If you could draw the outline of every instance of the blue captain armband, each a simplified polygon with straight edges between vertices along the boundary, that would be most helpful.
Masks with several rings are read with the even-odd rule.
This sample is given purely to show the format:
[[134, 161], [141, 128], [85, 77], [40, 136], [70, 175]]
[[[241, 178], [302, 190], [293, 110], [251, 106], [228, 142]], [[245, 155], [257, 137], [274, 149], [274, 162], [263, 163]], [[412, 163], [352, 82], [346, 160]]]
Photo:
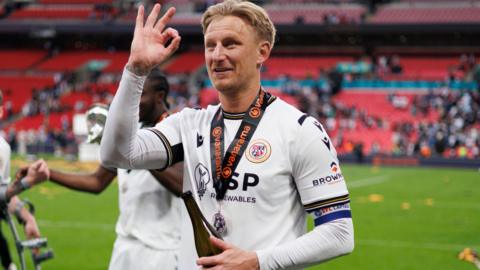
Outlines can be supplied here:
[[309, 211], [309, 212], [312, 216], [313, 217], [315, 226], [318, 226], [323, 224], [337, 219], [346, 218], [350, 218], [352, 217], [350, 208], [350, 204], [347, 202], [348, 203], [343, 203], [331, 206], [319, 208], [314, 210]]

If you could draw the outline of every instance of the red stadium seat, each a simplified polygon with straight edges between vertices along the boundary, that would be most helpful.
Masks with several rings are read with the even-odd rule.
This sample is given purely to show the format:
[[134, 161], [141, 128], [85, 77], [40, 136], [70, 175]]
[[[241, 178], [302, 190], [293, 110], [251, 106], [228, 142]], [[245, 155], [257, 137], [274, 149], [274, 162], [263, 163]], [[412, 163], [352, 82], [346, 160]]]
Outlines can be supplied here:
[[105, 72], [121, 72], [123, 68], [127, 62], [129, 53], [124, 51], [120, 52], [94, 51], [71, 51], [67, 52], [63, 52], [39, 65], [37, 68], [38, 70], [47, 71], [72, 71], [78, 69], [82, 67], [88, 63], [93, 60], [107, 61], [107, 64], [103, 70]]
[[37, 50], [0, 50], [0, 70], [24, 70], [31, 67], [45, 57], [47, 53], [45, 51]]
[[410, 6], [402, 7], [393, 7], [387, 6], [380, 9], [368, 22], [378, 24], [395, 23], [408, 23], [415, 24], [438, 23], [476, 23], [480, 22], [480, 7], [408, 7]]
[[13, 106], [13, 112], [15, 113], [20, 112], [22, 107], [31, 97], [33, 89], [41, 89], [45, 87], [50, 87], [54, 85], [54, 79], [50, 76], [0, 76], [0, 87], [3, 91], [5, 102], [11, 101]]
[[75, 6], [50, 6], [46, 5], [44, 6], [31, 6], [18, 10], [14, 12], [9, 17], [9, 19], [68, 19], [83, 20], [96, 17], [93, 6], [89, 5]]
[[183, 73], [187, 72], [189, 73], [194, 71], [203, 65], [204, 65], [204, 52], [187, 52], [180, 55], [167, 64], [165, 68], [166, 72], [171, 73]]

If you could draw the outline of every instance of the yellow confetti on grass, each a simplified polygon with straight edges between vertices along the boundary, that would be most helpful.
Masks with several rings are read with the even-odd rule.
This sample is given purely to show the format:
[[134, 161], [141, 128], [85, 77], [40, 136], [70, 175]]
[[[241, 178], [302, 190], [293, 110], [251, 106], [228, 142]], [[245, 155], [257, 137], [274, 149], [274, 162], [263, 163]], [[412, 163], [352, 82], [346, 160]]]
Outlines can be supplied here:
[[68, 190], [62, 187], [51, 187], [39, 186], [38, 189], [39, 193], [45, 196], [49, 199], [53, 199], [55, 197], [60, 194], [66, 193]]
[[371, 194], [368, 196], [368, 200], [371, 202], [378, 203], [378, 202], [382, 202], [384, 200], [384, 196], [379, 194]]
[[410, 210], [411, 206], [410, 203], [406, 202], [403, 202], [401, 205], [401, 209], [406, 210]]
[[424, 204], [428, 206], [433, 206], [434, 204], [434, 199], [432, 198], [428, 198], [424, 200]]

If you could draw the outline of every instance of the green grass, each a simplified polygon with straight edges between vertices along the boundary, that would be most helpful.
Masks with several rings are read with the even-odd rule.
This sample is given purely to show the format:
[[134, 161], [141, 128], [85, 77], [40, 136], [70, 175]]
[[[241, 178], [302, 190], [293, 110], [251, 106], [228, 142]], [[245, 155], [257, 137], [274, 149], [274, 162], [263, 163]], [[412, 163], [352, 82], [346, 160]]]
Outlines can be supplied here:
[[480, 172], [473, 170], [426, 168], [380, 168], [349, 166], [344, 166], [343, 170], [350, 188], [356, 240], [355, 251], [351, 255], [334, 260], [311, 269], [436, 269], [475, 269], [473, 265], [459, 260], [455, 257], [464, 247], [480, 248], [480, 203]]
[[[480, 173], [475, 170], [429, 168], [376, 168], [368, 166], [345, 166], [342, 169], [347, 181], [351, 195], [356, 239], [355, 251], [350, 255], [311, 268], [308, 270], [333, 269], [409, 269], [433, 269], [475, 269], [473, 265], [456, 259], [457, 253], [467, 246], [480, 250]], [[118, 212], [116, 181], [102, 195], [98, 196], [74, 192], [50, 183], [35, 188], [22, 195], [35, 203], [41, 231], [49, 239], [49, 246], [53, 248], [57, 258], [43, 264], [43, 270], [82, 269], [106, 269], [115, 237], [114, 226]], [[76, 170], [74, 166], [66, 169]]]

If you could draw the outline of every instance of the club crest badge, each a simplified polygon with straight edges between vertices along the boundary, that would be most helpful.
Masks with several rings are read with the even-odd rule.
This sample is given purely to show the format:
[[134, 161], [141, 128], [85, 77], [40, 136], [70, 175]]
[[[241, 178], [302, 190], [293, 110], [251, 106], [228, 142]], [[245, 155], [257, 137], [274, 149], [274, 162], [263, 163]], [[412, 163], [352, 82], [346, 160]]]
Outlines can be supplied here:
[[203, 197], [207, 189], [207, 185], [210, 181], [210, 174], [208, 170], [203, 164], [200, 163], [196, 166], [195, 171], [195, 179], [197, 187], [197, 191], [200, 199]]
[[270, 157], [271, 153], [271, 148], [270, 144], [266, 141], [261, 139], [257, 140], [252, 141], [249, 147], [246, 152], [246, 156], [249, 161], [255, 163], [260, 163], [265, 161]]

